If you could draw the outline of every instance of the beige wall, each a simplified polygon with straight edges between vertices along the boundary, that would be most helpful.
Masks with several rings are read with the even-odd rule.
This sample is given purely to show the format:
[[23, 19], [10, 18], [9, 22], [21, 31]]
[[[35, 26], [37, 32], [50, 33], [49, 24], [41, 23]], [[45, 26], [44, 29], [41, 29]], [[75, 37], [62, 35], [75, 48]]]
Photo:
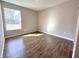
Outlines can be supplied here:
[[9, 3], [3, 2], [3, 7], [12, 8], [13, 9], [20, 10], [22, 15], [21, 17], [22, 19], [22, 29], [20, 30], [10, 31], [6, 31], [5, 29], [5, 36], [8, 37], [14, 36], [22, 34], [27, 34], [25, 33], [33, 32], [37, 30], [37, 15], [36, 11], [31, 10], [26, 8], [14, 5]]
[[77, 17], [77, 3], [78, 5], [77, 1], [71, 1], [73, 2], [68, 2], [57, 6], [53, 7], [43, 10], [38, 13], [39, 15], [38, 14], [39, 19], [38, 23], [39, 22], [38, 26], [39, 30], [40, 31], [53, 35], [63, 37], [65, 38], [74, 40], [75, 36], [76, 27]]
[[[76, 18], [77, 14], [77, 10], [76, 3], [77, 5], [76, 1], [71, 1], [73, 2], [68, 2], [61, 5], [60, 5], [46, 9], [41, 11], [37, 13], [38, 12], [29, 9], [14, 5], [13, 5], [9, 3], [3, 2], [3, 6], [6, 7], [10, 8], [15, 9], [21, 10], [22, 14], [22, 30], [9, 31], [5, 31], [5, 36], [7, 37], [12, 36], [16, 35], [14, 36], [21, 34], [23, 34], [31, 32], [37, 31], [37, 30], [47, 33], [60, 36], [65, 37], [70, 39], [74, 39], [75, 35], [76, 25], [77, 19]], [[38, 26], [38, 29], [37, 28]]]
[[2, 57], [4, 44], [4, 38], [3, 25], [2, 15], [1, 8], [1, 0], [0, 3], [0, 57]]

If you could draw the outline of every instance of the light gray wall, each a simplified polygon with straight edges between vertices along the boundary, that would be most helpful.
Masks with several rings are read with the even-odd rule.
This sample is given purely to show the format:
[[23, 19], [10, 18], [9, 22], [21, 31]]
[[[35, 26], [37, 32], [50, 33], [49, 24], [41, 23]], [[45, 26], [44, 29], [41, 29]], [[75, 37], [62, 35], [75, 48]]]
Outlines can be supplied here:
[[26, 8], [15, 5], [5, 2], [1, 3], [3, 4], [3, 7], [12, 8], [13, 9], [20, 10], [22, 15], [21, 14], [22, 22], [22, 29], [21, 30], [7, 31], [5, 29], [5, 37], [10, 37], [22, 34], [27, 34], [25, 33], [33, 32], [37, 30], [37, 12]]
[[0, 3], [0, 57], [2, 57], [4, 44], [4, 37], [3, 26], [3, 22], [1, 9], [1, 0]]
[[47, 33], [52, 34], [56, 36], [56, 35], [59, 36], [66, 38], [73, 39], [75, 38], [76, 25], [77, 21], [77, 4], [78, 4], [77, 0], [76, 1], [74, 0], [60, 5], [58, 5], [54, 7], [49, 8], [41, 11], [37, 14], [40, 14], [38, 15], [39, 21], [38, 19], [39, 24], [38, 25], [39, 31], [41, 31]]

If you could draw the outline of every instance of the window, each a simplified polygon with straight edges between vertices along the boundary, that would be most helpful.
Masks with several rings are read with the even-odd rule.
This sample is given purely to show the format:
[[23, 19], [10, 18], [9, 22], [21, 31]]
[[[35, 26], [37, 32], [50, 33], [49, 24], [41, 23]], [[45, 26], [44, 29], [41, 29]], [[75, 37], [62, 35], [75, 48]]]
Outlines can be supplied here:
[[14, 30], [21, 29], [21, 11], [8, 8], [4, 8], [4, 18], [5, 20], [6, 30]]

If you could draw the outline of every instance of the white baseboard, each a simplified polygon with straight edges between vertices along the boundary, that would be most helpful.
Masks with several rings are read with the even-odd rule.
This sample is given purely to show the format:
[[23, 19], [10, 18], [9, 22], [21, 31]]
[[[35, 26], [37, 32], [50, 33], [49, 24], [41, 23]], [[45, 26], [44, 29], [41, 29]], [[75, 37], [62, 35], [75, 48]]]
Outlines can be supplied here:
[[52, 35], [56, 37], [64, 39], [69, 40], [73, 42], [74, 42], [74, 39], [69, 38], [58, 35], [47, 33], [49, 32], [39, 31], [50, 35]]

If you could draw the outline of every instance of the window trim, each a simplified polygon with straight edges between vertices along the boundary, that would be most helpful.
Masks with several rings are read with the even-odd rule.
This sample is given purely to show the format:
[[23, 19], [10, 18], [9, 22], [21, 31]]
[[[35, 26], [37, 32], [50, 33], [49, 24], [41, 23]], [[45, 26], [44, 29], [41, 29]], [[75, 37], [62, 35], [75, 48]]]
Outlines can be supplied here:
[[[22, 16], [21, 10], [11, 8], [5, 7], [3, 9], [4, 20], [5, 26], [5, 31], [12, 31], [21, 30], [22, 28], [22, 17], [21, 14]], [[17, 11], [21, 12], [20, 13], [20, 19], [19, 17], [20, 21], [20, 25], [21, 27], [19, 28], [18, 28], [11, 30], [7, 30], [7, 26], [5, 25], [7, 25], [5, 19], [5, 9], [9, 9]]]

